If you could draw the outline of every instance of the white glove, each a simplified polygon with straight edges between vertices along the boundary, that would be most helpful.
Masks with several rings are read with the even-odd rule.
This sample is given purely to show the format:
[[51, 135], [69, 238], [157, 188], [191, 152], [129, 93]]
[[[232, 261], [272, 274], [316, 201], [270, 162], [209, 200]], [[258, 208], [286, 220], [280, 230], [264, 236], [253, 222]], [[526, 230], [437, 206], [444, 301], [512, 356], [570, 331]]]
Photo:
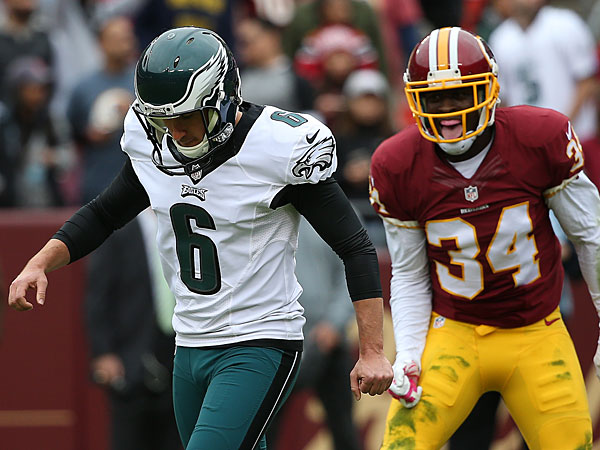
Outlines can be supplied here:
[[422, 392], [422, 387], [418, 386], [418, 382], [420, 374], [420, 366], [414, 361], [397, 361], [393, 364], [394, 379], [388, 391], [393, 397], [401, 402], [404, 407], [411, 408], [415, 406], [420, 400]]

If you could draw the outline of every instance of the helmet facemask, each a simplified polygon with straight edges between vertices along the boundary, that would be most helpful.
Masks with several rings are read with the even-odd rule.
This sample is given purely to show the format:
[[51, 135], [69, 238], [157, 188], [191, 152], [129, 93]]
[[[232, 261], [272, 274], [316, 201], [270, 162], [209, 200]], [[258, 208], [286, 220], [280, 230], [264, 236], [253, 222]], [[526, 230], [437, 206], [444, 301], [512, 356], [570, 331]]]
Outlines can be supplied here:
[[[184, 157], [191, 160], [201, 157], [210, 150], [210, 141], [208, 135], [214, 139], [214, 132], [219, 120], [219, 114], [217, 110], [213, 108], [204, 108], [204, 109], [187, 114], [191, 114], [201, 111], [201, 116], [205, 132], [202, 141], [196, 145], [187, 147], [179, 144], [175, 138], [171, 134], [165, 120], [169, 120], [161, 117], [146, 117], [147, 122], [156, 129], [159, 134], [168, 136], [177, 150]], [[175, 116], [168, 119], [174, 119], [182, 116]]]

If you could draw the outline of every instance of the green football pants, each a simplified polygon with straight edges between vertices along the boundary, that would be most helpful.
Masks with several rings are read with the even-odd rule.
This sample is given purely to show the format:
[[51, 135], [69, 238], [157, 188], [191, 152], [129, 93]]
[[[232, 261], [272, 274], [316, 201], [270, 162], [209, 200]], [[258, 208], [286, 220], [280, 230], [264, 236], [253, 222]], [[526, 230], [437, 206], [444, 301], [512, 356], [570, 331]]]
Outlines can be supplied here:
[[237, 450], [266, 449], [265, 430], [291, 391], [297, 375], [302, 352], [268, 347], [235, 346], [227, 348], [199, 348], [177, 347], [174, 363], [173, 382], [174, 410], [180, 436], [186, 450]]

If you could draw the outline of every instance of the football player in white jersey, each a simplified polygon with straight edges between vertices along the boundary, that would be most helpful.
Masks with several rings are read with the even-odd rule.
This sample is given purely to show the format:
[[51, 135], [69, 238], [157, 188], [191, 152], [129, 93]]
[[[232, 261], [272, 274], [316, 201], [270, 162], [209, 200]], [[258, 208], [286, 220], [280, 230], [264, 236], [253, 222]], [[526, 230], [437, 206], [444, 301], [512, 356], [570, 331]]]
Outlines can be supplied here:
[[173, 382], [175, 414], [185, 449], [243, 449], [266, 448], [264, 430], [287, 396], [296, 377], [302, 346], [303, 309], [297, 300], [302, 292], [294, 274], [299, 219], [301, 213], [344, 262], [348, 287], [356, 313], [360, 342], [359, 358], [350, 375], [351, 389], [358, 400], [362, 392], [375, 395], [385, 392], [394, 377], [391, 366], [383, 353], [382, 323], [383, 309], [376, 252], [347, 199], [331, 177], [336, 167], [335, 141], [329, 129], [311, 116], [243, 102], [240, 96], [240, 79], [234, 58], [221, 38], [209, 30], [187, 27], [169, 30], [155, 39], [143, 52], [136, 68], [136, 100], [126, 117], [122, 148], [129, 157], [120, 174], [102, 194], [78, 211], [28, 263], [11, 285], [8, 304], [20, 311], [34, 307], [25, 298], [27, 289], [36, 289], [37, 304], [44, 304], [47, 284], [46, 273], [77, 260], [99, 246], [109, 234], [150, 205], [158, 217], [157, 243], [165, 276], [176, 298], [173, 320], [177, 344]]

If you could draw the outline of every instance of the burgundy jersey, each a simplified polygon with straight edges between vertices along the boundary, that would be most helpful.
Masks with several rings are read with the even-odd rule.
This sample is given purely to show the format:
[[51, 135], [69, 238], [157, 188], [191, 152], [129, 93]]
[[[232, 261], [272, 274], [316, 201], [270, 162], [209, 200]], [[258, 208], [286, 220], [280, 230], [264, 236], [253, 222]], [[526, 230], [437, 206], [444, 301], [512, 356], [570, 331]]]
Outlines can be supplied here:
[[582, 149], [566, 116], [551, 110], [524, 106], [496, 110], [495, 135], [490, 150], [472, 178], [466, 179], [446, 161], [441, 150], [432, 143], [422, 138], [415, 124], [383, 142], [374, 153], [371, 171], [371, 198], [377, 213], [398, 225], [420, 227], [425, 231], [432, 284], [433, 310], [443, 316], [470, 323], [507, 327], [523, 326], [540, 320], [556, 308], [560, 300], [563, 276], [560, 245], [553, 232], [544, 198], [552, 193], [549, 189], [556, 187], [583, 169]]

